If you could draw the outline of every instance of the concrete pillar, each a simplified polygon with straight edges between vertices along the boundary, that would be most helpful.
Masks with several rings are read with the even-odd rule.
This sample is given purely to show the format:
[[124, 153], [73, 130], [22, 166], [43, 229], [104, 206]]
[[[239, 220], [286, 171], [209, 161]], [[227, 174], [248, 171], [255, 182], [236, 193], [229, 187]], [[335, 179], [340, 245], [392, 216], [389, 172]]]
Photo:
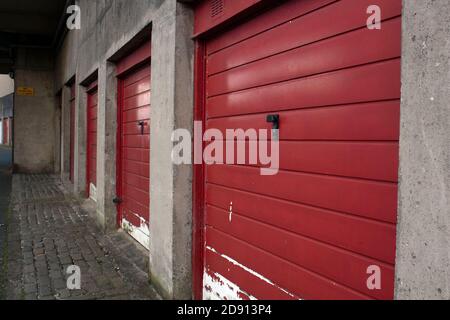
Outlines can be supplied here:
[[53, 66], [52, 51], [44, 49], [27, 49], [23, 48], [18, 50], [15, 71], [15, 83], [16, 87], [28, 87], [34, 90], [33, 95], [20, 95], [16, 93], [14, 97], [14, 137], [15, 141], [14, 156], [14, 169], [16, 172], [37, 173], [54, 173], [54, 160], [55, 135], [54, 116], [55, 108], [53, 86]]
[[85, 87], [80, 85], [76, 85], [75, 116], [75, 123], [74, 152], [74, 190], [75, 194], [85, 198], [86, 192], [86, 138], [87, 132], [86, 125], [87, 121], [86, 117], [87, 103], [87, 96]]
[[61, 173], [61, 127], [62, 111], [62, 107], [61, 105], [62, 103], [60, 94], [55, 97], [55, 115], [54, 119], [55, 133], [55, 138], [54, 157], [55, 161], [54, 166], [54, 172], [57, 173]]
[[397, 239], [396, 278], [396, 299], [450, 299], [450, 149], [449, 145], [450, 129], [450, 109], [449, 105], [450, 87], [450, 2], [446, 0], [403, 0], [402, 89], [401, 118], [400, 157], [399, 209]]
[[173, 0], [165, 1], [155, 16], [152, 33], [152, 58], [151, 137], [150, 160], [150, 276], [153, 284], [166, 299], [188, 299], [192, 298], [191, 278], [192, 189], [192, 165], [177, 166], [172, 163], [171, 156], [172, 149], [171, 134], [175, 128], [185, 128], [192, 132], [193, 114], [193, 41], [191, 40], [193, 24], [193, 13], [191, 9]]
[[100, 225], [107, 231], [114, 230], [116, 226], [117, 211], [113, 201], [116, 195], [116, 143], [117, 121], [117, 79], [115, 73], [115, 65], [105, 61], [100, 63], [98, 74], [98, 102], [97, 147], [97, 215]]
[[70, 109], [71, 105], [70, 100], [71, 96], [70, 87], [64, 86], [61, 93], [62, 95], [62, 101], [61, 140], [61, 178], [64, 182], [68, 183], [69, 179], [70, 169]]

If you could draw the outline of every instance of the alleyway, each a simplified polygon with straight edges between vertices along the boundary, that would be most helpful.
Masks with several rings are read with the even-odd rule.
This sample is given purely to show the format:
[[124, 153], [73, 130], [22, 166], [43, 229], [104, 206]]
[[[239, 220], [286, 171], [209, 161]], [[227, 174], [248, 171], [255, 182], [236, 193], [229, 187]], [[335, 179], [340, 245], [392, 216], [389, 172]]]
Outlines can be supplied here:
[[[12, 180], [12, 196], [7, 225], [7, 240], [4, 253], [5, 261], [2, 265], [3, 280], [6, 280], [4, 294], [9, 299], [158, 299], [157, 295], [149, 284], [146, 271], [148, 267], [147, 256], [143, 250], [119, 231], [106, 235], [96, 229], [94, 222], [76, 199], [70, 197], [56, 176], [46, 175], [14, 175]], [[81, 270], [81, 290], [68, 290], [66, 283], [66, 270], [69, 265], [78, 265]], [[3, 175], [1, 189], [6, 180]], [[0, 207], [2, 214], [6, 211]], [[2, 197], [2, 205], [6, 204]]]

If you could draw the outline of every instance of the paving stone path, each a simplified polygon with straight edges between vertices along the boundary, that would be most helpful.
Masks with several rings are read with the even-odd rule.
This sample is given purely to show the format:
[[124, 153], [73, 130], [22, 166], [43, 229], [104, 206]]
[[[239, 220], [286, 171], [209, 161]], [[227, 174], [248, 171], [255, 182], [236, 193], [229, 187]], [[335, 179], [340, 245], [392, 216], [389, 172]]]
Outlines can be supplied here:
[[[12, 196], [7, 225], [7, 264], [2, 267], [7, 271], [7, 299], [160, 299], [149, 283], [147, 274], [148, 262], [145, 250], [128, 238], [124, 233], [119, 231], [105, 234], [98, 230], [92, 217], [82, 209], [78, 200], [72, 197], [65, 190], [58, 177], [50, 175], [13, 175]], [[67, 269], [69, 265], [77, 265], [81, 271], [81, 290], [69, 290], [66, 283]]]

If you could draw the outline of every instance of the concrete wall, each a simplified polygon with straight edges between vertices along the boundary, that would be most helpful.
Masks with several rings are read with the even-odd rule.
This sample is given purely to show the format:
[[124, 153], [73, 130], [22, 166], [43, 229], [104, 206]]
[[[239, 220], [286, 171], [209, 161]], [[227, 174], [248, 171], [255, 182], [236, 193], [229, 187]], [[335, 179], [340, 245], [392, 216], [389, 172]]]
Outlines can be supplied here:
[[76, 72], [79, 84], [99, 68], [101, 61], [105, 61], [111, 58], [126, 46], [142, 29], [150, 24], [158, 9], [164, 0], [134, 0], [131, 6], [129, 0], [100, 1], [82, 0], [78, 0], [77, 3], [81, 9], [81, 29], [70, 31], [64, 42], [63, 46], [57, 55], [56, 68], [56, 89], [61, 88]]
[[96, 209], [98, 221], [105, 231], [115, 230], [117, 211], [112, 201], [116, 192], [116, 145], [117, 79], [115, 75], [115, 62], [132, 50], [144, 39], [152, 39], [152, 105], [151, 146], [156, 152], [151, 152], [151, 173], [150, 198], [158, 201], [151, 201], [150, 216], [150, 270], [151, 280], [165, 298], [192, 298], [191, 281], [191, 223], [192, 211], [191, 166], [175, 167], [171, 160], [171, 133], [176, 126], [192, 130], [193, 98], [193, 44], [192, 38], [193, 10], [175, 0], [134, 0], [131, 6], [129, 0], [100, 1], [80, 0], [76, 2], [81, 7], [81, 29], [69, 32], [57, 55], [54, 92], [63, 91], [62, 128], [61, 174], [66, 181], [69, 170], [68, 156], [70, 112], [69, 103], [69, 92], [65, 84], [75, 76], [77, 89], [75, 125], [77, 132], [75, 139], [75, 178], [71, 186], [77, 195], [85, 194], [86, 154], [86, 95], [84, 87], [94, 75], [98, 76], [97, 198]]
[[402, 89], [401, 118], [400, 158], [399, 211], [397, 244], [396, 279], [396, 299], [450, 299], [450, 106], [449, 102], [450, 90], [450, 2], [446, 0], [404, 0], [403, 36]]
[[53, 54], [50, 50], [42, 49], [19, 49], [16, 62], [15, 73], [15, 81], [16, 87], [22, 86], [34, 88], [34, 96], [23, 96], [15, 94], [14, 100], [15, 104], [14, 109], [14, 170], [17, 172], [38, 173], [47, 172], [54, 172], [55, 159], [54, 155], [55, 141], [55, 128], [54, 117], [55, 109], [53, 85]]

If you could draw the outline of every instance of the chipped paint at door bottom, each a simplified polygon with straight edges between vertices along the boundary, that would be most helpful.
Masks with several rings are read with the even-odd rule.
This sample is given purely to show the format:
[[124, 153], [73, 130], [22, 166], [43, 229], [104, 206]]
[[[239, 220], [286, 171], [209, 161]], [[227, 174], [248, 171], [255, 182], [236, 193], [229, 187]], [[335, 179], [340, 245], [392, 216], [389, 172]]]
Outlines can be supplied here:
[[91, 199], [96, 202], [97, 201], [97, 197], [96, 186], [94, 184], [90, 183], [89, 186], [89, 195], [90, 199]]
[[203, 299], [208, 300], [243, 300], [243, 297], [247, 297], [251, 300], [255, 300], [257, 299], [241, 290], [238, 286], [221, 275], [217, 273], [211, 273], [205, 270], [203, 278]]
[[[256, 300], [256, 298], [240, 289], [239, 286], [230, 281], [218, 273], [213, 273], [205, 269], [203, 277], [203, 299], [208, 300], [242, 300], [246, 297], [251, 300]], [[296, 298], [295, 296], [277, 285], [262, 275], [247, 267], [232, 258], [218, 252], [213, 248], [206, 245], [206, 249], [211, 251], [225, 259], [234, 265], [242, 269], [263, 281], [270, 285], [275, 287], [290, 296]]]
[[149, 250], [149, 234], [150, 234], [148, 225], [144, 219], [141, 219], [140, 226], [138, 227], [135, 226], [124, 218], [122, 220], [122, 229], [124, 230], [132, 237], [143, 246], [148, 250]]

